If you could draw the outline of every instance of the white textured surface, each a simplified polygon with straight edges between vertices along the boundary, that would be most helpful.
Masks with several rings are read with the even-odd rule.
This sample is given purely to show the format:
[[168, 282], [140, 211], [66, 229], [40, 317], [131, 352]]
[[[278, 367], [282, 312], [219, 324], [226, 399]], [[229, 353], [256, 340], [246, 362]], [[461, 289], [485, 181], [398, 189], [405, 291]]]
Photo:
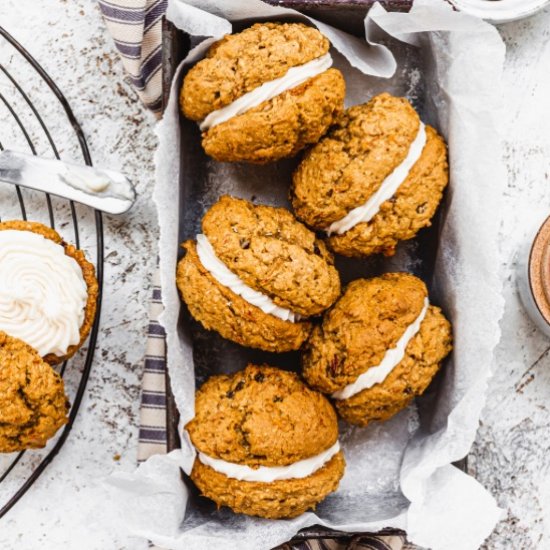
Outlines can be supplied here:
[[[143, 542], [119, 536], [113, 526], [104, 524], [95, 479], [115, 469], [129, 470], [135, 467], [139, 384], [144, 348], [143, 336], [147, 320], [148, 282], [156, 252], [157, 231], [154, 212], [149, 200], [152, 178], [152, 154], [155, 145], [151, 118], [145, 114], [124, 76], [93, 0], [1, 0], [0, 20], [40, 61], [64, 91], [83, 126], [95, 162], [126, 170], [137, 184], [141, 196], [137, 207], [127, 218], [106, 221], [106, 293], [97, 358], [81, 414], [66, 446], [29, 494], [0, 524], [0, 547], [9, 549], [70, 548], [101, 550], [147, 548]], [[469, 458], [469, 470], [492, 491], [508, 514], [487, 543], [487, 549], [536, 549], [550, 547], [550, 490], [548, 456], [550, 437], [547, 404], [550, 397], [550, 342], [542, 337], [522, 312], [514, 282], [514, 256], [532, 221], [548, 212], [550, 197], [548, 162], [550, 155], [550, 10], [535, 18], [501, 27], [509, 49], [505, 75], [507, 110], [507, 161], [509, 169], [501, 243], [506, 259], [506, 311], [503, 323], [503, 340], [499, 348], [499, 366], [493, 379], [476, 444]]]
[[549, 179], [550, 135], [550, 8], [530, 20], [502, 25], [501, 30], [508, 47], [504, 89], [506, 105], [506, 161], [508, 168], [508, 183], [503, 187], [505, 205], [500, 243], [505, 259], [505, 289], [506, 307], [502, 325], [502, 340], [497, 351], [498, 365], [492, 381], [477, 440], [469, 459], [469, 470], [493, 492], [501, 506], [507, 510], [507, 516], [488, 541], [486, 549], [503, 550], [513, 548], [528, 550], [550, 548], [550, 423], [549, 416], [550, 386], [550, 341], [543, 337], [523, 312], [515, 283], [515, 256], [531, 226], [550, 214], [550, 183]]
[[[64, 92], [83, 128], [95, 163], [127, 172], [137, 186], [140, 197], [136, 206], [129, 215], [119, 218], [105, 218], [105, 289], [101, 328], [93, 370], [81, 411], [68, 441], [61, 452], [30, 492], [0, 523], [0, 548], [17, 550], [54, 549], [104, 550], [119, 549], [140, 550], [147, 547], [144, 541], [126, 538], [102, 519], [103, 506], [96, 480], [112, 471], [133, 469], [136, 463], [140, 385], [143, 362], [149, 296], [148, 287], [156, 256], [157, 229], [156, 216], [150, 200], [153, 181], [152, 158], [156, 143], [152, 129], [154, 120], [142, 107], [130, 85], [125, 82], [123, 72], [94, 0], [1, 0], [0, 5], [0, 21], [36, 58]], [[53, 108], [43, 87], [36, 87], [31, 70], [21, 64], [16, 67], [18, 79], [38, 102], [41, 112], [47, 112]], [[66, 146], [61, 155], [79, 156]], [[69, 391], [73, 393], [76, 376], [69, 379]], [[86, 233], [86, 226], [91, 220], [83, 219], [82, 233]], [[13, 59], [1, 57], [2, 63], [11, 63]]]

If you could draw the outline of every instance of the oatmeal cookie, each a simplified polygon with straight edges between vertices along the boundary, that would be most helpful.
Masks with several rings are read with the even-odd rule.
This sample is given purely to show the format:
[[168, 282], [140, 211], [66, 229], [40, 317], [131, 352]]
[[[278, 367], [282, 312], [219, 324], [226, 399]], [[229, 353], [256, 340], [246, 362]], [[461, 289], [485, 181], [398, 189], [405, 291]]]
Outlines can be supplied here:
[[50, 365], [43, 360], [35, 350], [23, 342], [0, 331], [0, 452], [4, 453], [44, 447], [48, 440], [55, 435], [58, 429], [66, 423], [69, 404], [65, 395], [63, 381]]
[[[343, 455], [337, 446], [338, 430], [336, 415], [328, 400], [319, 393], [308, 388], [296, 374], [271, 367], [250, 365], [246, 369], [230, 376], [223, 375], [210, 378], [198, 391], [196, 396], [195, 417], [186, 427], [192, 442], [198, 452], [216, 461], [209, 465], [200, 455], [196, 458], [191, 477], [202, 493], [221, 505], [229, 506], [236, 512], [270, 518], [294, 517], [313, 507], [337, 487], [345, 466]], [[276, 479], [269, 481], [243, 480], [221, 471], [228, 463], [230, 467], [248, 466], [252, 472], [279, 470]], [[314, 459], [331, 450], [307, 475], [285, 477], [280, 471], [281, 467], [294, 468], [303, 461]]]
[[[317, 142], [343, 110], [345, 84], [342, 74], [323, 62], [317, 71], [306, 72], [302, 81], [291, 74], [297, 68], [303, 71], [313, 63], [327, 59], [330, 43], [317, 29], [298, 23], [258, 23], [242, 32], [224, 37], [210, 48], [205, 58], [192, 67], [185, 77], [180, 95], [181, 110], [186, 117], [201, 123], [203, 146], [207, 154], [219, 161], [265, 163], [292, 156], [309, 144]], [[233, 111], [229, 118], [220, 115], [224, 110], [235, 109], [237, 100], [247, 100], [247, 106]], [[279, 84], [276, 90], [266, 93], [266, 86], [273, 86], [279, 79], [291, 79], [286, 87]]]
[[191, 313], [205, 328], [219, 332], [222, 336], [245, 346], [279, 352], [298, 349], [310, 333], [311, 326], [305, 319], [320, 314], [336, 300], [340, 292], [340, 279], [331, 254], [320, 240], [285, 209], [253, 204], [245, 200], [224, 196], [204, 216], [202, 224], [203, 234], [197, 236], [197, 240], [184, 243], [187, 255], [178, 263], [177, 278], [178, 288]]
[[[417, 114], [407, 100], [383, 93], [366, 104], [352, 107], [340, 118], [327, 136], [305, 154], [304, 158], [294, 173], [291, 199], [297, 217], [313, 228], [329, 232], [328, 243], [335, 252], [347, 256], [364, 256], [377, 253], [393, 256], [397, 242], [413, 238], [421, 228], [429, 226], [448, 182], [447, 146], [434, 129], [422, 124]], [[354, 225], [342, 223], [357, 208], [364, 207], [385, 189], [391, 188], [390, 177], [395, 170], [398, 187], [394, 193], [379, 203], [377, 212], [365, 217], [357, 217]]]
[[[451, 327], [439, 308], [428, 304], [426, 287], [421, 280], [407, 273], [391, 273], [368, 280], [360, 279], [349, 284], [339, 301], [326, 314], [321, 325], [315, 328], [306, 345], [302, 360], [304, 377], [311, 386], [334, 397], [337, 410], [344, 419], [354, 424], [365, 425], [374, 420], [386, 420], [403, 408], [417, 395], [423, 393], [440, 367], [442, 361], [451, 350]], [[367, 384], [356, 386], [366, 376], [371, 377]], [[355, 384], [355, 389], [344, 394], [340, 393]], [[401, 355], [395, 351], [401, 348]]]

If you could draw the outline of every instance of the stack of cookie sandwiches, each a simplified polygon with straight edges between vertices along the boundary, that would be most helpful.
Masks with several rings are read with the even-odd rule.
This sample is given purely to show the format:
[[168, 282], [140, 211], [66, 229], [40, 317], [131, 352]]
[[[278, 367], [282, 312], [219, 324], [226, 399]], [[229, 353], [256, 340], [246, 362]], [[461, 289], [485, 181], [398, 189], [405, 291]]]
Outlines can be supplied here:
[[330, 68], [329, 42], [318, 30], [296, 23], [261, 23], [213, 44], [206, 57], [187, 72], [180, 95], [183, 114], [200, 123], [204, 151], [217, 160], [265, 163], [305, 151], [289, 183], [293, 212], [228, 196], [221, 197], [204, 215], [201, 233], [182, 244], [185, 254], [177, 266], [177, 285], [191, 315], [205, 327], [240, 345], [272, 352], [299, 351], [303, 377], [271, 367], [250, 365], [232, 376], [213, 376], [196, 393], [196, 416], [186, 427], [197, 453], [191, 477], [203, 495], [238, 512], [269, 518], [294, 517], [313, 507], [337, 487], [346, 465], [338, 443], [337, 415], [357, 427], [389, 419], [425, 391], [451, 349], [451, 326], [440, 309], [430, 303], [425, 283], [410, 273], [388, 273], [378, 278], [353, 280], [342, 292], [333, 254], [363, 258], [375, 254], [393, 255], [399, 242], [413, 238], [419, 230], [430, 225], [448, 181], [447, 145], [433, 128], [424, 124], [408, 101], [383, 92], [365, 104], [343, 109], [345, 86], [341, 73]]
[[86, 259], [82, 251], [65, 242], [57, 232], [39, 223], [22, 221], [0, 222], [0, 402], [0, 452], [11, 452], [34, 447], [43, 447], [46, 443], [67, 420], [68, 401], [65, 395], [63, 381], [51, 366], [63, 362], [75, 354], [87, 338], [95, 317], [98, 288], [93, 266]]

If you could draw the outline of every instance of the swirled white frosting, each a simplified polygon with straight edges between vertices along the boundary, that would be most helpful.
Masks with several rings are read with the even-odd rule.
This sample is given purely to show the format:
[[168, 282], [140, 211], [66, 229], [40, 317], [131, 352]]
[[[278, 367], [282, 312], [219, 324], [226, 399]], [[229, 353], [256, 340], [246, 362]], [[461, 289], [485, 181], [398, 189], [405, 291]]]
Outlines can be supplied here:
[[354, 382], [346, 386], [341, 390], [337, 391], [332, 394], [333, 398], [339, 400], [347, 399], [363, 390], [371, 387], [379, 383], [383, 382], [393, 369], [401, 362], [404, 357], [406, 348], [411, 339], [417, 334], [428, 310], [429, 304], [428, 298], [425, 298], [423, 307], [418, 317], [406, 329], [394, 348], [387, 350], [380, 364], [376, 366], [371, 367], [357, 378]]
[[284, 321], [296, 322], [300, 319], [299, 315], [285, 308], [278, 306], [267, 296], [255, 290], [248, 286], [217, 257], [213, 248], [207, 237], [203, 233], [196, 236], [197, 243], [196, 247], [198, 256], [201, 263], [220, 284], [228, 288], [233, 292], [241, 297], [252, 305], [257, 307], [267, 314], [272, 315]]
[[66, 255], [63, 246], [34, 232], [21, 230], [0, 230], [0, 330], [29, 344], [42, 356], [52, 353], [58, 356], [66, 355], [69, 346], [78, 344], [80, 340], [80, 329], [84, 319], [88, 293], [82, 271], [75, 259]]
[[332, 59], [329, 53], [299, 66], [292, 67], [281, 77], [271, 81], [266, 82], [254, 89], [238, 98], [227, 106], [212, 112], [206, 116], [199, 126], [201, 131], [205, 131], [232, 118], [241, 114], [280, 94], [297, 86], [329, 69], [332, 64]]
[[352, 228], [357, 224], [369, 222], [379, 211], [382, 204], [389, 199], [395, 194], [399, 187], [406, 179], [410, 171], [421, 155], [426, 142], [426, 132], [424, 123], [420, 122], [419, 129], [415, 138], [411, 144], [406, 158], [386, 177], [378, 189], [364, 204], [351, 210], [348, 214], [341, 219], [332, 223], [326, 231], [330, 235], [335, 233], [340, 235]]
[[256, 468], [229, 462], [211, 457], [199, 452], [198, 457], [201, 462], [218, 472], [230, 478], [236, 479], [240, 481], [248, 481], [269, 483], [280, 480], [293, 479], [298, 479], [308, 477], [321, 468], [339, 452], [340, 448], [338, 440], [332, 447], [313, 457], [299, 461], [289, 465], [272, 467], [260, 466]]

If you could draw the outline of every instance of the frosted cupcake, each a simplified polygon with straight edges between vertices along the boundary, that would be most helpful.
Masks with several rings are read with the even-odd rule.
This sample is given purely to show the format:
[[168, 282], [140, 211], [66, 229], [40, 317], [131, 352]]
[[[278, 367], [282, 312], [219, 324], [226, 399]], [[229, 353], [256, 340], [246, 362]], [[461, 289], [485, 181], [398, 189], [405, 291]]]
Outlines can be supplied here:
[[93, 265], [85, 259], [84, 253], [64, 241], [55, 230], [36, 222], [9, 221], [0, 223], [0, 331], [23, 341], [35, 349], [44, 360], [51, 364], [61, 363], [75, 354], [87, 338], [95, 318], [98, 293], [98, 286]]

